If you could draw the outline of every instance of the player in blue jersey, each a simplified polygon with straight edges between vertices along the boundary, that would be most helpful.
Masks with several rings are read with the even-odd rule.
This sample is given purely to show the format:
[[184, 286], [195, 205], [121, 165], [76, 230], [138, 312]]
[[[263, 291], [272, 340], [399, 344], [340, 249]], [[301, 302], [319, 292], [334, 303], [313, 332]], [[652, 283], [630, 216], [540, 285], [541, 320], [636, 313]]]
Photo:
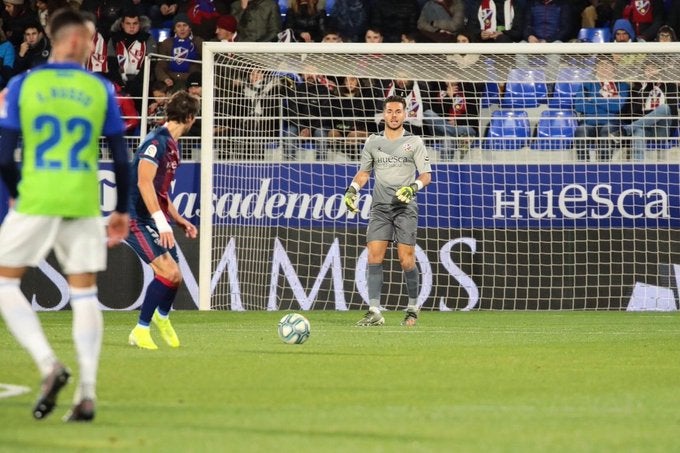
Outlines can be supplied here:
[[[43, 331], [38, 318], [20, 288], [20, 282], [28, 267], [36, 267], [52, 249], [68, 278], [73, 316], [73, 335], [80, 371], [72, 409], [65, 417], [65, 421], [89, 421], [94, 418], [96, 381], [103, 331], [103, 319], [97, 294], [96, 273], [106, 268], [106, 232], [100, 210], [98, 171], [99, 136], [106, 135], [112, 152], [117, 186], [117, 205], [108, 222], [108, 245], [114, 245], [127, 237], [129, 225], [128, 207], [129, 173], [127, 154], [123, 137], [124, 127], [115, 99], [113, 86], [107, 81], [84, 70], [81, 64], [91, 52], [94, 27], [79, 11], [63, 9], [55, 12], [50, 21], [52, 52], [49, 63], [11, 79], [0, 103], [0, 174], [8, 189], [11, 209], [0, 229], [0, 311], [10, 331], [33, 358], [43, 378], [38, 400], [33, 409], [35, 419], [42, 419], [54, 410], [59, 392], [69, 380], [70, 372], [57, 358]], [[23, 137], [22, 163], [20, 172], [13, 160], [19, 137]]]
[[396, 242], [398, 256], [405, 278], [408, 295], [408, 303], [403, 325], [412, 326], [416, 324], [418, 316], [419, 273], [416, 266], [415, 251], [418, 211], [415, 199], [416, 193], [431, 182], [431, 167], [427, 151], [421, 138], [405, 131], [403, 126], [406, 116], [406, 102], [401, 96], [389, 96], [384, 102], [385, 128], [383, 134], [373, 134], [367, 139], [361, 154], [360, 168], [347, 189], [344, 198], [346, 206], [350, 212], [359, 212], [356, 203], [359, 190], [367, 183], [372, 171], [375, 176], [367, 238], [368, 263], [367, 272], [369, 310], [357, 324], [361, 326], [374, 326], [384, 324], [384, 318], [380, 312], [380, 297], [383, 280], [383, 263], [389, 242]]
[[192, 239], [197, 237], [197, 228], [180, 215], [170, 199], [168, 193], [180, 161], [179, 138], [189, 131], [194, 122], [199, 109], [199, 99], [184, 91], [178, 91], [169, 99], [166, 111], [167, 122], [153, 131], [146, 137], [136, 152], [131, 166], [131, 180], [138, 182], [132, 189], [130, 204], [131, 221], [128, 242], [142, 260], [149, 264], [153, 270], [155, 278], [147, 288], [137, 324], [129, 335], [129, 343], [143, 349], [158, 349], [150, 334], [150, 323], [158, 327], [162, 337], [170, 347], [179, 347], [180, 342], [169, 320], [169, 314], [182, 279], [173, 231], [168, 220], [174, 221]]

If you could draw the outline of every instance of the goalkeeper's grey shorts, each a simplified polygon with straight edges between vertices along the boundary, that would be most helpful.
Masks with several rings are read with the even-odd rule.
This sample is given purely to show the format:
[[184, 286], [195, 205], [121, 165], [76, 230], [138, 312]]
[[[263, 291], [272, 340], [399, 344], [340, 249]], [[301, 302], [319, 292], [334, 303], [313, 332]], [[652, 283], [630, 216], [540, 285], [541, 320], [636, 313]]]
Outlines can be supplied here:
[[414, 200], [410, 203], [406, 204], [400, 202], [391, 204], [375, 204], [371, 207], [371, 211], [367, 234], [367, 242], [376, 241], [389, 241], [407, 245], [415, 245], [418, 221], [418, 209]]

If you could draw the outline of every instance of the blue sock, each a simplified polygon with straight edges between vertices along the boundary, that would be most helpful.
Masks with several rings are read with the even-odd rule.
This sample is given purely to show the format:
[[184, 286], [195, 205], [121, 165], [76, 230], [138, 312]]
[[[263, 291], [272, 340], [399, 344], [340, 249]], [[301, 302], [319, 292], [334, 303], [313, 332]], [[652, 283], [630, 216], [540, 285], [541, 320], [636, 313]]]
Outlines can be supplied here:
[[144, 326], [149, 326], [154, 312], [158, 308], [160, 314], [164, 315], [168, 314], [174, 301], [177, 291], [177, 287], [173, 285], [170, 281], [160, 276], [156, 276], [147, 289], [144, 301], [142, 305], [138, 323]]

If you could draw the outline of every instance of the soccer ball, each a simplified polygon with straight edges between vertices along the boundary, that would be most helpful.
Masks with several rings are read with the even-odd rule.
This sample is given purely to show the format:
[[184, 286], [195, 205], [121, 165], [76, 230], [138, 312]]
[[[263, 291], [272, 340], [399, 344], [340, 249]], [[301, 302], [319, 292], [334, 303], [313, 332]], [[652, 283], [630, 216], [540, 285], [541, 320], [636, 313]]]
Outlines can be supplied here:
[[309, 338], [310, 332], [310, 322], [303, 316], [296, 313], [291, 313], [284, 316], [278, 323], [278, 335], [283, 342], [289, 344], [302, 344]]

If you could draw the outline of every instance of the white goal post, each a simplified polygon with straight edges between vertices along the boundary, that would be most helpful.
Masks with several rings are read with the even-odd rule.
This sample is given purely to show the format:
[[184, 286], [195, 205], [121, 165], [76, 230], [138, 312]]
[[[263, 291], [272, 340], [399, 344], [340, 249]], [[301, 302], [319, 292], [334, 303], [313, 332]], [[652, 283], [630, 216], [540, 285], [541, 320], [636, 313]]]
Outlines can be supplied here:
[[[677, 111], [680, 76], [680, 43], [423, 44], [205, 43], [203, 49], [199, 280], [201, 309], [255, 310], [364, 309], [366, 299], [364, 242], [371, 198], [369, 186], [360, 193], [360, 214], [348, 216], [341, 197], [358, 167], [358, 153], [367, 134], [379, 132], [382, 101], [388, 93], [403, 94], [407, 100], [407, 129], [423, 137], [433, 163], [433, 183], [417, 196], [420, 210], [417, 257], [421, 280], [419, 303], [424, 310], [510, 309], [677, 310], [680, 275], [680, 143]], [[381, 304], [387, 309], [404, 308], [407, 298], [395, 250], [389, 249]]]

